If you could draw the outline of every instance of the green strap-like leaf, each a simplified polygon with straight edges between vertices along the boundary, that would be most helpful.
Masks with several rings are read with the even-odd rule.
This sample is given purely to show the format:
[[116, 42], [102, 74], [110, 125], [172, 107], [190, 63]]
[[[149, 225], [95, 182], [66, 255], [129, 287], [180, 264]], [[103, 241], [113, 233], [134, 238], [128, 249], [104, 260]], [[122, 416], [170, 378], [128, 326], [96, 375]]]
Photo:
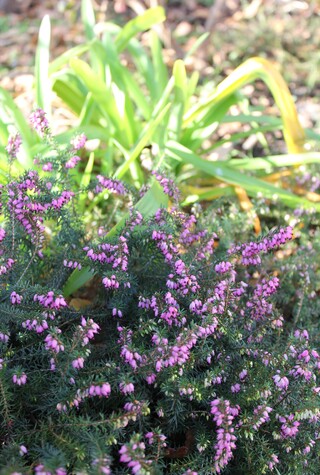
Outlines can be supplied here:
[[36, 52], [35, 67], [35, 87], [36, 105], [44, 110], [47, 113], [49, 120], [51, 115], [51, 88], [49, 76], [49, 56], [51, 33], [50, 19], [48, 15], [45, 15], [43, 19], [39, 30], [38, 43]]
[[169, 102], [163, 109], [145, 128], [140, 137], [138, 141], [129, 154], [125, 162], [118, 168], [114, 174], [114, 178], [122, 178], [128, 170], [130, 166], [136, 159], [140, 154], [143, 149], [149, 143], [151, 139], [153, 134], [158, 126], [164, 118], [171, 106]]
[[116, 136], [121, 143], [127, 147], [129, 147], [132, 132], [126, 116], [121, 108], [122, 108], [120, 101], [116, 101], [115, 97], [111, 90], [95, 73], [86, 62], [75, 58], [70, 60], [70, 66], [76, 74], [84, 83], [87, 88], [92, 94], [99, 107], [100, 111], [109, 119], [114, 126]]
[[88, 40], [92, 40], [95, 36], [94, 28], [96, 23], [95, 19], [95, 15], [91, 0], [82, 0], [81, 5], [81, 16], [82, 22], [85, 28], [85, 34]]
[[158, 6], [147, 10], [142, 14], [131, 20], [125, 25], [118, 35], [115, 40], [115, 44], [118, 52], [123, 51], [126, 47], [130, 40], [132, 38], [138, 33], [149, 29], [155, 24], [163, 22], [165, 19], [165, 12], [163, 7]]
[[309, 201], [281, 188], [253, 177], [244, 174], [230, 167], [229, 163], [218, 161], [214, 162], [205, 160], [195, 154], [190, 150], [178, 143], [171, 141], [167, 144], [166, 152], [168, 156], [184, 163], [188, 163], [192, 165], [196, 168], [214, 177], [223, 182], [244, 188], [249, 196], [256, 197], [260, 194], [269, 199], [273, 199], [277, 196], [282, 202], [293, 208], [300, 207], [314, 208], [320, 211], [320, 205]]

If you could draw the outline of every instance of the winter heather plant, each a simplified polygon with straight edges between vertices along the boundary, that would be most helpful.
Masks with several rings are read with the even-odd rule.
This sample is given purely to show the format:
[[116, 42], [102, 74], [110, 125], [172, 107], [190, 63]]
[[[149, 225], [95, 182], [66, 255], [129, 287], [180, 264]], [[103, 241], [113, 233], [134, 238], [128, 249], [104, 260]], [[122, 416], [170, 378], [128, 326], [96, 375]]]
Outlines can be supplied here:
[[[274, 64], [264, 58], [253, 57], [241, 64], [218, 85], [214, 73], [209, 82], [196, 71], [189, 73], [188, 61], [207, 35], [201, 35], [183, 59], [175, 60], [171, 69], [165, 62], [166, 51], [155, 29], [165, 20], [165, 10], [160, 6], [148, 9], [120, 27], [112, 22], [97, 21], [92, 0], [81, 0], [81, 17], [85, 34], [85, 42], [67, 50], [50, 62], [50, 18], [46, 15], [41, 23], [35, 61], [34, 101], [50, 115], [54, 93], [75, 116], [72, 133], [84, 132], [88, 138], [100, 141], [100, 146], [93, 150], [87, 162], [87, 174], [94, 168], [102, 174], [126, 181], [137, 189], [146, 183], [150, 170], [161, 165], [171, 172], [179, 184], [185, 204], [192, 205], [195, 201], [211, 200], [221, 197], [237, 196], [244, 210], [251, 207], [250, 199], [254, 199], [261, 193], [270, 200], [277, 194], [280, 201], [292, 208], [300, 207], [320, 209], [320, 197], [318, 193], [310, 195], [304, 187], [292, 190], [285, 186], [281, 176], [295, 175], [298, 166], [312, 164], [319, 167], [320, 155], [316, 147], [310, 148], [313, 141], [319, 141], [320, 137], [314, 130], [304, 130], [301, 126], [293, 99], [287, 85]], [[28, 168], [41, 146], [8, 92], [0, 87], [0, 184], [2, 177], [1, 163], [5, 161], [5, 147], [11, 127], [15, 125], [23, 139], [23, 151], [14, 167]], [[242, 88], [258, 79], [264, 82], [273, 97], [281, 118], [270, 114], [263, 108], [250, 105], [250, 98], [241, 93]], [[283, 133], [288, 153], [274, 155], [279, 149], [279, 140], [274, 138], [270, 145], [270, 134], [276, 131]], [[248, 137], [259, 140], [260, 157], [241, 146]], [[64, 144], [70, 131], [56, 136], [57, 140]], [[221, 147], [226, 144], [233, 145], [227, 157]], [[231, 106], [236, 106], [240, 114], [229, 113]], [[261, 95], [256, 89], [254, 99]]]
[[[124, 183], [100, 175], [90, 186], [90, 194], [116, 194], [131, 204], [126, 221], [113, 232], [96, 217], [87, 227], [82, 224], [78, 203], [79, 193], [73, 190], [73, 171], [77, 164], [77, 151], [84, 145], [85, 136], [76, 136], [66, 148], [56, 146], [43, 111], [37, 109], [31, 118], [34, 127], [52, 148], [50, 155], [36, 159], [36, 166], [43, 169], [26, 171], [21, 177], [11, 176], [10, 167], [20, 148], [20, 136], [11, 137], [7, 149], [9, 157], [8, 183], [1, 188], [1, 244], [0, 360], [1, 436], [0, 466], [2, 475], [125, 474], [146, 474], [203, 475], [215, 473], [234, 474], [319, 474], [319, 382], [320, 357], [305, 328], [283, 321], [283, 310], [273, 302], [281, 286], [282, 275], [263, 263], [294, 238], [292, 227], [284, 226], [255, 241], [231, 244], [217, 235], [211, 224], [219, 221], [218, 213], [201, 227], [201, 216], [183, 213], [178, 206], [178, 191], [172, 181], [156, 172], [154, 177], [171, 200], [171, 208], [159, 210], [147, 219], [133, 206], [134, 200]], [[67, 298], [63, 291], [72, 272], [81, 272], [81, 267], [92, 268], [92, 278], [79, 292]]]

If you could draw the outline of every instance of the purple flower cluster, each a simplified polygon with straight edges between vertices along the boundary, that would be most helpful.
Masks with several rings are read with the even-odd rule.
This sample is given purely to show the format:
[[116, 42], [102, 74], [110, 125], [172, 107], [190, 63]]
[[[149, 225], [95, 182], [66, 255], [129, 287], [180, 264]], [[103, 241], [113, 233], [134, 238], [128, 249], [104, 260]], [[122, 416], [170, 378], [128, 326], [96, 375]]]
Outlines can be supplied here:
[[86, 134], [80, 134], [76, 136], [70, 141], [72, 148], [73, 146], [73, 150], [77, 151], [84, 147], [86, 143], [87, 139], [88, 138], [84, 135]]
[[61, 330], [58, 328], [54, 328], [53, 330], [52, 328], [52, 333], [49, 333], [46, 337], [44, 341], [45, 341], [45, 348], [52, 351], [56, 353], [59, 353], [60, 351], [64, 351], [65, 348], [64, 345], [60, 339], [59, 336], [61, 334]]
[[[9, 258], [7, 260], [3, 261], [1, 265], [0, 266], [0, 275], [6, 274], [8, 271], [9, 270], [11, 269], [15, 262], [13, 259]], [[4, 253], [2, 252], [4, 251], [0, 250], [0, 256]]]
[[185, 246], [190, 246], [197, 242], [201, 242], [206, 235], [208, 230], [195, 231], [195, 227], [197, 220], [195, 216], [191, 214], [190, 216], [180, 212], [178, 212], [174, 209], [169, 213], [178, 219], [181, 224], [182, 228], [179, 234], [179, 241], [180, 245]]
[[44, 228], [43, 224], [46, 214], [51, 210], [59, 211], [70, 202], [74, 195], [72, 191], [63, 190], [59, 196], [54, 195], [45, 198], [45, 202], [43, 198], [44, 190], [44, 185], [47, 189], [48, 182], [45, 186], [41, 181], [36, 171], [30, 171], [18, 181], [12, 181], [8, 184], [7, 189], [8, 200], [7, 204], [12, 220], [17, 220], [24, 229], [27, 235], [30, 236], [32, 242], [37, 248], [39, 256], [41, 257], [40, 251], [44, 241]]
[[21, 304], [23, 297], [15, 292], [16, 291], [13, 291], [10, 296], [11, 303], [14, 305], [17, 304]]
[[220, 274], [224, 274], [228, 272], [229, 272], [232, 267], [232, 264], [229, 262], [221, 262], [216, 265], [215, 266], [215, 271]]
[[165, 193], [171, 198], [173, 198], [173, 201], [178, 202], [180, 197], [180, 192], [177, 186], [175, 185], [174, 180], [165, 177], [160, 174], [160, 173], [153, 171], [152, 174], [156, 179], [159, 183], [163, 189], [164, 193]]
[[273, 454], [271, 455], [271, 459], [268, 463], [268, 467], [272, 472], [274, 468], [279, 462], [279, 459], [277, 455]]
[[19, 386], [24, 385], [26, 384], [27, 380], [27, 375], [23, 372], [19, 372], [18, 374], [14, 374], [12, 378], [13, 383]]
[[58, 197], [52, 200], [52, 204], [51, 206], [57, 210], [61, 210], [62, 207], [69, 203], [72, 198], [73, 198], [74, 194], [72, 191], [70, 191], [64, 190], [66, 191], [62, 191], [61, 195]]
[[112, 475], [111, 468], [110, 469], [111, 461], [110, 457], [101, 457], [103, 458], [98, 458], [94, 459], [92, 463], [92, 467], [97, 471], [97, 473], [105, 475]]
[[[188, 360], [190, 356], [190, 352], [192, 348], [196, 343], [198, 338], [196, 334], [192, 332], [188, 334], [183, 333], [177, 336], [175, 345], [169, 345], [168, 339], [159, 337], [159, 335], [155, 334], [152, 337], [152, 342], [156, 347], [156, 352], [155, 357], [156, 357], [155, 370], [158, 374], [163, 368], [171, 367], [176, 365], [181, 366]], [[156, 356], [159, 352], [161, 356]]]
[[130, 208], [129, 213], [130, 213], [130, 217], [128, 220], [127, 225], [131, 233], [137, 226], [138, 226], [142, 224], [143, 222], [143, 217], [141, 213], [133, 208]]
[[79, 156], [75, 155], [68, 159], [68, 160], [65, 164], [65, 168], [67, 169], [71, 169], [75, 168], [78, 163], [81, 159]]
[[145, 443], [141, 441], [136, 437], [131, 439], [130, 443], [122, 445], [121, 449], [119, 450], [120, 458], [120, 462], [125, 463], [131, 470], [133, 474], [142, 475], [148, 475], [150, 472], [150, 466], [152, 463], [152, 461], [145, 458]]
[[65, 259], [63, 262], [63, 264], [64, 266], [69, 268], [81, 270], [82, 266], [79, 262]]
[[[277, 277], [273, 277], [267, 281], [266, 279], [263, 279], [261, 283], [257, 283], [253, 293], [253, 297], [247, 301], [246, 307], [250, 312], [251, 320], [256, 322], [265, 320], [273, 315], [273, 307], [272, 303], [268, 301], [269, 297], [276, 292], [279, 286], [279, 280]], [[282, 317], [280, 317], [272, 322], [274, 327], [282, 327]]]
[[114, 245], [107, 243], [99, 244], [96, 252], [92, 247], [87, 246], [82, 249], [86, 252], [86, 256], [91, 260], [100, 262], [102, 264], [111, 264], [112, 269], [121, 269], [122, 271], [126, 271], [128, 266], [128, 256], [129, 252], [127, 243], [127, 239], [123, 236], [120, 236], [118, 240], [118, 244]]
[[82, 346], [84, 346], [88, 344], [90, 340], [94, 338], [95, 334], [99, 333], [100, 328], [98, 324], [96, 323], [91, 319], [87, 319], [87, 321], [83, 316], [81, 319], [81, 326], [78, 326], [78, 333], [82, 342]]
[[241, 262], [244, 265], [256, 265], [261, 264], [261, 259], [259, 255], [262, 252], [267, 252], [273, 249], [275, 249], [286, 243], [287, 241], [292, 240], [293, 236], [293, 228], [289, 226], [285, 228], [282, 228], [277, 232], [265, 238], [261, 241], [259, 243], [253, 242], [232, 247], [229, 251], [230, 254], [238, 253], [240, 252], [242, 257]]
[[166, 304], [166, 308], [161, 312], [160, 317], [161, 319], [165, 320], [168, 325], [171, 326], [171, 325], [182, 326], [186, 323], [186, 318], [182, 316], [181, 318], [179, 305], [177, 301], [172, 295], [169, 291], [165, 295], [164, 299]]
[[239, 414], [240, 408], [239, 406], [232, 407], [228, 400], [216, 399], [211, 402], [211, 413], [214, 417], [214, 421], [219, 428], [217, 430], [217, 442], [215, 446], [216, 453], [215, 456], [215, 469], [217, 473], [221, 473], [221, 469], [226, 466], [233, 455], [233, 451], [236, 447], [236, 443], [237, 438], [234, 434], [234, 427], [232, 427], [233, 420]]
[[34, 302], [39, 302], [43, 307], [55, 310], [59, 310], [63, 308], [68, 306], [67, 303], [62, 295], [56, 296], [58, 297], [55, 296], [53, 291], [49, 291], [47, 294], [41, 295], [35, 294], [33, 298]]
[[8, 140], [8, 143], [6, 147], [6, 150], [11, 160], [13, 160], [17, 158], [17, 153], [18, 155], [22, 142], [21, 137], [17, 132], [15, 135], [11, 135]]
[[9, 339], [9, 335], [8, 335], [4, 333], [0, 332], [0, 342], [2, 342], [7, 343]]
[[270, 416], [268, 415], [274, 410], [271, 408], [264, 404], [265, 405], [260, 405], [254, 409], [253, 414], [254, 414], [252, 422], [253, 424], [252, 426], [254, 430], [258, 430], [261, 425], [269, 421], [270, 420]]
[[282, 422], [281, 429], [281, 433], [282, 437], [287, 438], [295, 438], [299, 431], [300, 422], [296, 420], [295, 419], [295, 415], [293, 414], [288, 415], [290, 416], [278, 416], [278, 419], [281, 424]]
[[130, 330], [126, 331], [123, 327], [119, 326], [117, 328], [120, 334], [120, 338], [119, 338], [118, 342], [121, 346], [121, 350], [120, 354], [123, 359], [127, 363], [135, 370], [137, 369], [138, 365], [143, 359], [141, 355], [136, 351], [131, 349], [131, 341], [132, 331]]
[[108, 398], [111, 393], [111, 387], [109, 383], [101, 383], [97, 384], [92, 384], [88, 387], [84, 389], [78, 389], [73, 399], [64, 403], [57, 403], [56, 409], [60, 412], [67, 412], [68, 408], [74, 408], [72, 407], [78, 408], [83, 401], [88, 398], [92, 398], [96, 396], [100, 398]]
[[95, 192], [98, 193], [102, 192], [104, 190], [121, 195], [126, 195], [128, 192], [126, 188], [123, 184], [123, 183], [116, 179], [108, 178], [101, 175], [97, 175], [97, 179], [99, 183], [100, 184], [97, 184], [95, 188]]
[[119, 387], [120, 391], [124, 394], [129, 394], [134, 392], [134, 385], [133, 383], [129, 381], [126, 382], [122, 381], [124, 382], [120, 382]]
[[48, 119], [46, 118], [46, 114], [42, 109], [38, 108], [36, 110], [32, 112], [29, 119], [31, 124], [38, 134], [42, 137], [49, 135], [50, 132]]
[[36, 466], [34, 470], [35, 470], [35, 475], [67, 475], [67, 471], [65, 468], [61, 467], [57, 468], [54, 472], [47, 470], [43, 464], [40, 464]]
[[167, 445], [166, 441], [167, 437], [160, 433], [153, 432], [149, 432], [145, 434], [145, 438], [148, 440], [148, 444], [150, 445], [157, 444], [161, 447], [166, 447]]
[[45, 318], [39, 318], [39, 317], [32, 320], [29, 319], [23, 322], [22, 323], [22, 327], [28, 330], [29, 331], [34, 331], [39, 334], [42, 333], [49, 328], [47, 320], [49, 314], [51, 319], [54, 319], [54, 315], [50, 314], [44, 313], [41, 315]]
[[8, 186], [8, 208], [11, 214], [12, 218], [18, 220], [25, 230], [27, 234], [31, 237], [33, 242], [40, 248], [44, 238], [43, 233], [44, 229], [43, 224], [43, 216], [50, 206], [50, 203], [44, 204], [40, 203], [31, 197], [36, 196], [40, 194], [39, 177], [37, 173], [33, 171], [30, 171], [25, 179], [20, 182], [21, 183], [12, 181]]

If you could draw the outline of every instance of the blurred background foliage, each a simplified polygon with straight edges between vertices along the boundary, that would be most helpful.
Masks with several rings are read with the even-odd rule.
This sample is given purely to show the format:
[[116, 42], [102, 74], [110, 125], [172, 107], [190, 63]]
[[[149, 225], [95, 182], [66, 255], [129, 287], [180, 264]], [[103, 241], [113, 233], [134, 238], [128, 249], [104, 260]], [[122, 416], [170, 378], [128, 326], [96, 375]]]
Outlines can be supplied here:
[[[3, 158], [5, 145], [11, 122], [19, 124], [26, 143], [23, 166], [30, 166], [33, 157], [41, 151], [24, 118], [36, 103], [50, 113], [53, 130], [64, 142], [74, 131], [82, 128], [91, 139], [97, 139], [79, 169], [80, 173], [102, 172], [129, 181], [137, 188], [143, 184], [150, 168], [162, 164], [176, 176], [187, 203], [236, 194], [245, 209], [251, 206], [247, 195], [255, 197], [259, 188], [270, 199], [275, 193], [273, 185], [286, 189], [281, 197], [294, 208], [300, 203], [287, 194], [291, 191], [316, 204], [319, 200], [318, 189], [290, 183], [290, 172], [285, 167], [320, 162], [318, 153], [320, 114], [318, 77], [320, 33], [318, 27], [320, 6], [318, 1], [263, 0], [241, 1], [152, 0], [72, 1], [0, 0], [4, 13], [0, 16], [1, 76], [2, 127], [0, 131]], [[238, 76], [232, 72], [244, 61], [257, 54], [267, 69], [274, 68], [269, 79], [280, 72], [289, 85], [299, 116], [299, 120], [306, 132], [310, 154], [299, 159], [283, 154], [304, 151], [283, 141], [282, 124], [270, 90], [257, 73], [253, 85], [243, 81], [241, 91], [236, 90], [224, 100], [216, 102], [215, 89], [225, 77], [232, 73], [235, 81], [253, 65], [246, 62]], [[153, 17], [139, 25], [133, 18], [146, 18], [147, 8], [157, 8]], [[278, 101], [288, 102], [282, 85], [276, 93]], [[121, 115], [121, 96], [125, 97], [125, 115]], [[307, 172], [317, 175], [319, 165], [315, 164]], [[101, 107], [101, 98], [106, 96], [109, 85], [112, 92]], [[296, 133], [304, 144], [299, 124], [295, 125]], [[97, 75], [101, 80], [98, 85], [93, 79]], [[264, 179], [255, 182], [252, 176]], [[204, 111], [198, 109], [204, 101]], [[164, 7], [166, 22], [161, 12]]]

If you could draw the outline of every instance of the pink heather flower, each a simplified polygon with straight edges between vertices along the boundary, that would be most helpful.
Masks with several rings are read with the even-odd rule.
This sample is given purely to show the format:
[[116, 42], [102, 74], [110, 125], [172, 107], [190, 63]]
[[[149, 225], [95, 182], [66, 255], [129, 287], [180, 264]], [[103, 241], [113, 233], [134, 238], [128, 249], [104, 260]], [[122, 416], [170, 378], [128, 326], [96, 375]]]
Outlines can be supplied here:
[[71, 144], [74, 150], [79, 150], [84, 147], [87, 140], [87, 136], [86, 138], [85, 134], [79, 134], [70, 141]]
[[281, 430], [281, 435], [285, 438], [294, 438], [297, 434], [299, 431], [298, 427], [300, 426], [300, 422], [298, 421], [294, 421], [294, 414], [290, 414], [290, 415], [286, 417], [282, 416], [279, 417], [279, 421], [282, 423]]
[[299, 360], [303, 359], [305, 363], [308, 363], [310, 361], [310, 357], [309, 352], [307, 349], [305, 350], [298, 355], [298, 358]]
[[60, 197], [56, 199], [53, 199], [51, 204], [54, 209], [58, 210], [60, 209], [69, 202], [74, 195], [74, 193], [70, 191], [63, 191]]
[[1, 357], [0, 360], [0, 370], [2, 370], [4, 361]]
[[70, 169], [75, 168], [75, 167], [80, 160], [81, 160], [79, 156], [75, 155], [68, 160], [65, 165], [65, 168]]
[[236, 385], [231, 386], [231, 390], [233, 394], [234, 393], [240, 392], [241, 388], [241, 385], [238, 383], [234, 384]]
[[174, 201], [178, 201], [180, 197], [180, 192], [179, 190], [172, 179], [169, 179], [163, 176], [157, 172], [153, 171], [152, 173], [161, 186], [165, 194], [166, 194], [170, 197], [173, 198]]
[[21, 136], [17, 133], [14, 135], [10, 135], [8, 141], [8, 143], [6, 147], [6, 150], [9, 156], [12, 160], [16, 158], [19, 151], [22, 143]]
[[6, 235], [6, 231], [2, 228], [0, 228], [0, 242], [4, 240], [2, 239], [4, 239]]
[[271, 457], [271, 459], [268, 464], [268, 468], [272, 471], [273, 471], [274, 466], [279, 463], [279, 461], [278, 457], [274, 454], [272, 454]]
[[53, 291], [49, 291], [46, 295], [41, 295], [35, 294], [33, 299], [35, 302], [37, 301], [43, 306], [47, 308], [59, 310], [63, 307], [68, 307], [67, 303], [62, 295], [55, 297]]
[[265, 237], [262, 241], [258, 242], [252, 242], [237, 246], [229, 250], [230, 254], [241, 251], [242, 257], [242, 261], [241, 261], [243, 265], [257, 265], [261, 263], [261, 259], [259, 253], [263, 252], [267, 252], [270, 250], [278, 247], [290, 240], [293, 239], [293, 229], [289, 226], [285, 228], [280, 228], [278, 232]]
[[97, 179], [99, 183], [96, 187], [95, 190], [96, 193], [99, 193], [106, 189], [111, 192], [116, 193], [121, 195], [125, 195], [127, 193], [127, 189], [125, 187], [120, 181], [115, 179], [107, 178], [101, 175], [97, 175]]
[[155, 382], [156, 378], [156, 374], [152, 373], [153, 374], [147, 375], [146, 380], [148, 384], [153, 384]]
[[[129, 468], [131, 468], [133, 474], [137, 474], [137, 475], [141, 474], [142, 465], [149, 465], [153, 462], [150, 460], [146, 460], [144, 450], [145, 452], [145, 444], [139, 441], [135, 442], [132, 441], [129, 445], [123, 445], [119, 451], [120, 457], [120, 462], [123, 462], [127, 464]], [[143, 470], [143, 473], [148, 472], [149, 474], [149, 470]]]
[[50, 471], [47, 471], [43, 464], [40, 464], [35, 467], [35, 475], [63, 475], [67, 475], [67, 472], [65, 468], [60, 467], [56, 469], [54, 474]]
[[67, 472], [65, 468], [61, 468], [61, 467], [57, 469], [56, 470], [55, 475], [67, 475]]
[[113, 308], [112, 311], [112, 315], [115, 316], [119, 316], [117, 317], [122, 318], [123, 315], [121, 310], [117, 309], [118, 308]]
[[182, 474], [185, 475], [198, 475], [198, 472], [193, 471], [190, 469], [187, 470], [187, 471]]
[[309, 335], [307, 330], [299, 331], [301, 330], [296, 330], [294, 333], [294, 337], [301, 340], [305, 339], [307, 342], [309, 339]]
[[23, 445], [20, 445], [20, 449], [19, 452], [20, 456], [23, 456], [28, 453], [28, 452], [27, 448]]
[[134, 392], [134, 385], [133, 383], [129, 383], [121, 382], [119, 385], [120, 391], [125, 394], [126, 394]]
[[50, 162], [45, 163], [42, 167], [42, 170], [47, 172], [51, 172], [52, 170], [52, 163]]
[[87, 393], [89, 397], [98, 396], [109, 397], [109, 396], [111, 392], [111, 388], [109, 383], [103, 383], [102, 385], [98, 385], [92, 384], [89, 388]]
[[118, 289], [120, 284], [119, 283], [117, 280], [115, 275], [112, 275], [110, 278], [106, 277], [102, 280], [102, 282], [104, 285], [106, 289]]
[[222, 468], [226, 466], [233, 455], [232, 451], [236, 448], [236, 444], [237, 438], [234, 434], [234, 429], [232, 426], [233, 419], [239, 414], [240, 408], [239, 406], [231, 407], [229, 400], [216, 399], [211, 402], [211, 414], [213, 414], [213, 419], [218, 427], [217, 432], [217, 442], [215, 446], [216, 453], [214, 458], [215, 462], [215, 469], [217, 473], [220, 473]]
[[67, 261], [66, 258], [63, 262], [63, 265], [66, 267], [81, 270], [82, 267], [81, 264], [76, 261]]
[[269, 421], [270, 420], [269, 413], [271, 413], [273, 409], [272, 408], [265, 405], [259, 405], [258, 407], [254, 409], [254, 414], [255, 416], [253, 420], [254, 424], [252, 425], [253, 429], [258, 430], [261, 425]]
[[[45, 341], [45, 347], [47, 350], [51, 350], [55, 352], [55, 353], [59, 353], [60, 351], [64, 351], [64, 345], [59, 341], [57, 336], [56, 335], [48, 334], [44, 341]], [[55, 329], [56, 334], [60, 334], [61, 332], [61, 330], [59, 329]]]
[[232, 264], [229, 262], [219, 262], [215, 267], [215, 271], [220, 274], [222, 274], [226, 273], [232, 268]]
[[39, 334], [48, 329], [48, 324], [46, 320], [39, 321], [36, 319], [32, 320], [26, 320], [26, 321], [22, 323], [22, 327], [25, 328], [30, 331], [34, 331]]
[[72, 361], [72, 367], [76, 369], [80, 369], [83, 368], [84, 364], [84, 358], [82, 357], [78, 357], [78, 358]]
[[18, 294], [14, 291], [13, 291], [10, 296], [11, 303], [14, 304], [20, 304], [23, 298], [22, 296]]
[[95, 334], [99, 333], [100, 328], [98, 324], [95, 323], [92, 319], [88, 319], [88, 322], [82, 315], [81, 321], [81, 325], [83, 328], [80, 327], [82, 335], [82, 345], [84, 346], [88, 344], [91, 339], [93, 339]]
[[282, 377], [278, 374], [274, 376], [273, 375], [273, 379], [276, 386], [280, 389], [285, 391], [287, 390], [289, 385], [289, 381], [287, 377]]
[[47, 134], [49, 133], [49, 123], [46, 117], [46, 114], [42, 109], [38, 108], [33, 112], [31, 113], [30, 118], [30, 122], [38, 134], [42, 137]]
[[242, 370], [239, 374], [240, 381], [243, 382], [247, 376], [247, 372], [248, 374], [247, 370], [243, 369], [245, 370]]
[[23, 385], [25, 385], [27, 381], [27, 376], [23, 371], [20, 375], [14, 374], [12, 378], [13, 383], [20, 386]]
[[92, 463], [92, 465], [97, 471], [97, 473], [100, 473], [106, 475], [111, 475], [111, 471], [110, 467], [111, 461], [108, 457], [103, 457], [105, 458], [94, 459]]
[[153, 432], [149, 432], [145, 434], [145, 438], [149, 439], [148, 440], [148, 442], [150, 445], [153, 444], [154, 440], [154, 434]]
[[9, 339], [9, 335], [5, 334], [0, 332], [0, 341], [7, 343]]

